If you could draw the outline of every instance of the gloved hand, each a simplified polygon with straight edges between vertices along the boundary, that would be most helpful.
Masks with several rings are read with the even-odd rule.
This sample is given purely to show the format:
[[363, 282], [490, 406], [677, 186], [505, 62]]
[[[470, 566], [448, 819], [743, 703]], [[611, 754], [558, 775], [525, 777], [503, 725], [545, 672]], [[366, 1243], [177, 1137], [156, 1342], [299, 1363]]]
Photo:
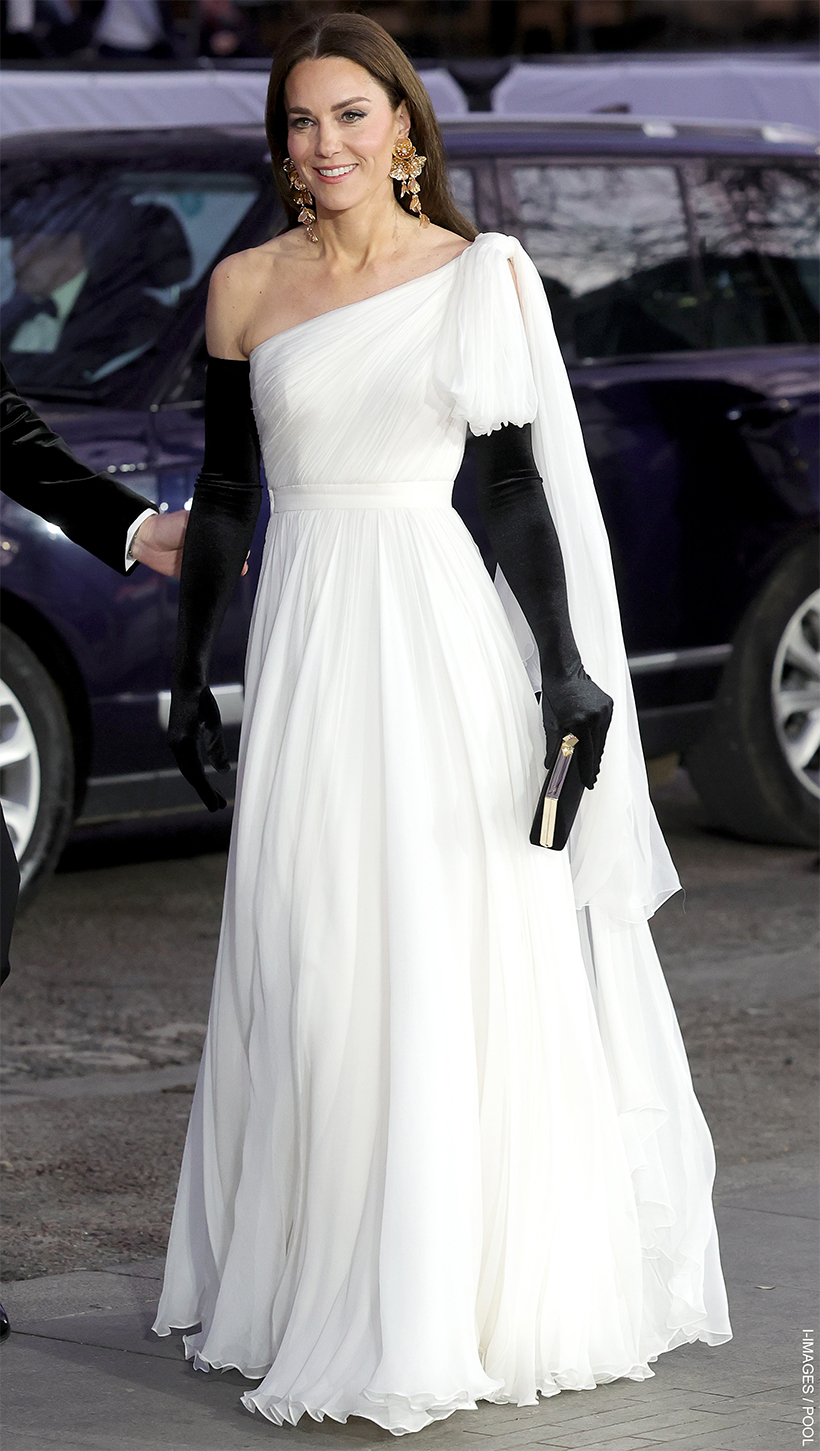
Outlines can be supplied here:
[[559, 680], [542, 680], [541, 708], [547, 740], [547, 759], [551, 756], [556, 740], [570, 733], [578, 738], [577, 754], [579, 775], [584, 786], [591, 790], [597, 778], [613, 707], [612, 699], [588, 676], [579, 660], [576, 672]]
[[207, 685], [187, 688], [175, 682], [172, 698], [168, 732], [169, 745], [181, 773], [197, 792], [209, 811], [214, 812], [226, 806], [226, 798], [212, 786], [205, 774], [203, 762], [210, 764], [218, 771], [226, 773], [231, 767], [224, 741], [221, 718], [217, 702]]
[[229, 766], [218, 706], [208, 686], [209, 665], [214, 644], [250, 547], [261, 501], [259, 442], [252, 412], [248, 362], [209, 358], [205, 394], [205, 451], [202, 470], [195, 487], [181, 568], [179, 616], [168, 739], [180, 770], [212, 813], [227, 804], [224, 797], [210, 784], [205, 772], [206, 763], [224, 772]]
[[475, 440], [478, 462], [478, 502], [486, 532], [505, 577], [522, 610], [538, 645], [542, 676], [542, 710], [549, 756], [557, 738], [571, 733], [578, 737], [577, 757], [580, 779], [591, 790], [597, 777], [613, 707], [612, 699], [585, 673], [573, 635], [569, 615], [565, 571], [559, 541], [532, 451], [530, 424], [522, 426], [506, 425]]

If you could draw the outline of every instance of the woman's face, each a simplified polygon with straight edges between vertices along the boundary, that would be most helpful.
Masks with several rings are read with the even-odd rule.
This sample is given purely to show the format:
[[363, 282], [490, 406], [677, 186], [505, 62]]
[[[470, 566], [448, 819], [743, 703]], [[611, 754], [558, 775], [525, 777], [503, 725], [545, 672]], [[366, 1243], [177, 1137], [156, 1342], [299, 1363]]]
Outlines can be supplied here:
[[320, 209], [337, 213], [371, 200], [382, 190], [386, 198], [393, 195], [389, 177], [395, 140], [409, 133], [409, 112], [404, 100], [395, 112], [386, 93], [366, 69], [345, 58], [326, 57], [301, 61], [290, 72], [285, 83], [284, 96], [288, 130], [288, 153]]

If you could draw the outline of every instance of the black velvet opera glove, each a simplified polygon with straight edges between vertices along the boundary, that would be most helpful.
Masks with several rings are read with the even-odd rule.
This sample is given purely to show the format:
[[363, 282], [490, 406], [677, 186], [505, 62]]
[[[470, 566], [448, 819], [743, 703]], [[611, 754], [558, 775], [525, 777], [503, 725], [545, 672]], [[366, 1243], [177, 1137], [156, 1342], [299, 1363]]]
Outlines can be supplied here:
[[211, 812], [227, 805], [223, 796], [211, 786], [203, 768], [206, 761], [220, 771], [229, 767], [218, 706], [207, 684], [213, 647], [251, 545], [261, 499], [259, 442], [251, 404], [249, 362], [209, 358], [205, 391], [205, 448], [203, 466], [195, 487], [182, 559], [178, 627], [168, 739], [179, 768]]
[[128, 528], [141, 513], [156, 506], [109, 475], [97, 473], [74, 456], [63, 439], [54, 433], [19, 394], [4, 367], [0, 366], [0, 486], [7, 496], [60, 528], [67, 537], [122, 574], [126, 573], [125, 544]]
[[487, 534], [503, 573], [524, 614], [538, 645], [542, 676], [542, 709], [549, 754], [557, 739], [571, 732], [578, 737], [577, 755], [580, 779], [591, 790], [597, 777], [613, 707], [612, 699], [585, 673], [570, 624], [564, 566], [559, 541], [532, 451], [531, 425], [507, 425], [476, 439], [478, 462], [478, 503]]

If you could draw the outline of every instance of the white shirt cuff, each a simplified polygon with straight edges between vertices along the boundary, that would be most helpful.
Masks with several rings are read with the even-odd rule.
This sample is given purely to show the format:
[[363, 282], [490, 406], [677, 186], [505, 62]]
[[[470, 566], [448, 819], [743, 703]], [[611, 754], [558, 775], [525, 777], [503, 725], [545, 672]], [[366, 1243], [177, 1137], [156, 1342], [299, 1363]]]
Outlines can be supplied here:
[[136, 533], [143, 522], [149, 517], [158, 511], [153, 508], [148, 508], [135, 519], [128, 528], [125, 545], [125, 563], [126, 571], [128, 572], [139, 562], [131, 555], [131, 547]]

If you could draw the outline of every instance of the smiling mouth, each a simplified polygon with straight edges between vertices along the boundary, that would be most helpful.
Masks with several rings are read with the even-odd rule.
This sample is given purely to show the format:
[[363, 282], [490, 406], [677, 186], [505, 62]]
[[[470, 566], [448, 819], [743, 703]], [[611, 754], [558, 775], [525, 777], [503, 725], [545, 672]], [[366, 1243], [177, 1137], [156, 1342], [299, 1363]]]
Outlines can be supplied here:
[[324, 179], [334, 179], [348, 174], [357, 168], [355, 164], [352, 164], [344, 166], [331, 168], [323, 168], [313, 167], [317, 174]]

